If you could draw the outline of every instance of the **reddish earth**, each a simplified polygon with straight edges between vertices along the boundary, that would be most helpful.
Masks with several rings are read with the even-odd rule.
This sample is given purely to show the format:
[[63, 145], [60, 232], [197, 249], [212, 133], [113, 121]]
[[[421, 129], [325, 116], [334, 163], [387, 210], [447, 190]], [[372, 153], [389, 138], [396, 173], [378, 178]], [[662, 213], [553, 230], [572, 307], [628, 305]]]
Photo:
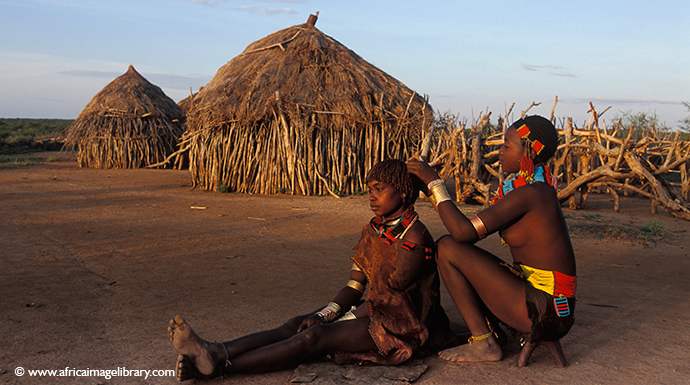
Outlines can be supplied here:
[[[73, 160], [0, 170], [0, 251], [1, 315], [0, 383], [175, 383], [170, 377], [121, 377], [110, 380], [97, 377], [40, 378], [15, 375], [15, 368], [34, 369], [158, 370], [172, 369], [177, 355], [167, 338], [167, 321], [176, 314], [183, 315], [201, 336], [213, 340], [225, 340], [275, 326], [293, 315], [304, 313], [329, 301], [348, 279], [350, 250], [356, 245], [361, 228], [371, 217], [366, 196], [343, 197], [261, 196], [212, 193], [192, 188], [188, 171], [81, 169]], [[514, 363], [520, 346], [511, 337], [502, 362], [487, 364], [451, 364], [434, 356], [422, 358], [428, 368], [415, 384], [478, 383], [532, 384], [536, 383], [659, 384], [686, 383], [690, 372], [690, 291], [688, 247], [690, 222], [674, 218], [662, 210], [653, 216], [648, 199], [622, 198], [620, 213], [614, 213], [610, 196], [592, 194], [586, 210], [564, 210], [571, 228], [578, 264], [578, 301], [575, 327], [561, 342], [570, 366], [558, 369], [544, 348], [536, 350], [528, 367], [520, 368]], [[259, 384], [287, 384], [293, 377], [293, 369], [273, 373], [225, 379], [226, 383]], [[432, 206], [422, 201], [416, 208], [436, 238], [445, 232]], [[444, 291], [443, 303], [457, 332], [464, 330], [464, 323]], [[509, 255], [494, 234], [480, 244], [503, 258]], [[639, 228], [652, 226], [664, 230], [662, 239]], [[326, 375], [317, 376], [312, 383], [325, 383]], [[464, 211], [475, 212], [478, 206], [461, 206]], [[363, 383], [342, 378], [342, 383]]]

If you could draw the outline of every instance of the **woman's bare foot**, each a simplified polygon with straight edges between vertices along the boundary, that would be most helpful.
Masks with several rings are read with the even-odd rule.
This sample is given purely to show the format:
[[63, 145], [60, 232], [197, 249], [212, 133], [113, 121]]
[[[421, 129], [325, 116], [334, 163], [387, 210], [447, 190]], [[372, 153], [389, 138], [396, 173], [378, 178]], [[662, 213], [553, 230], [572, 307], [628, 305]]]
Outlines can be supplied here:
[[170, 338], [175, 348], [184, 358], [178, 357], [176, 368], [176, 373], [180, 373], [180, 366], [182, 365], [185, 373], [193, 374], [192, 370], [188, 368], [187, 361], [184, 360], [185, 357], [191, 364], [201, 375], [206, 376], [212, 375], [218, 363], [225, 359], [225, 353], [220, 351], [221, 347], [219, 343], [210, 343], [200, 338], [183, 319], [179, 315], [170, 321], [170, 325], [167, 329], [170, 334]]
[[441, 351], [439, 355], [442, 359], [453, 362], [494, 362], [502, 360], [502, 350], [493, 336], [482, 340], [475, 340], [471, 345], [469, 344], [459, 346]]
[[180, 382], [192, 379], [212, 379], [216, 377], [213, 375], [205, 375], [200, 372], [191, 361], [192, 360], [181, 354], [179, 356], [178, 354], [175, 370], [176, 379]]

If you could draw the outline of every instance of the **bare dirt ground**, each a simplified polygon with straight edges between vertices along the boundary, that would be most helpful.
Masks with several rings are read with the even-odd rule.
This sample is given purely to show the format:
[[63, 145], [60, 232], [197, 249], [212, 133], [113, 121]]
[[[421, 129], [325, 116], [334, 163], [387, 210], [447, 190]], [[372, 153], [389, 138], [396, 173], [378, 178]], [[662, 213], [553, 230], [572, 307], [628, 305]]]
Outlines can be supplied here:
[[[226, 340], [279, 325], [282, 321], [327, 303], [346, 282], [351, 264], [349, 258], [363, 226], [371, 217], [366, 196], [344, 197], [260, 196], [212, 193], [192, 188], [188, 171], [81, 169], [73, 160], [0, 170], [0, 321], [0, 383], [170, 384], [176, 381], [170, 377], [31, 377], [27, 371], [39, 369], [154, 370], [172, 369], [177, 355], [167, 337], [167, 321], [176, 314], [183, 315], [201, 336], [211, 340]], [[483, 384], [587, 383], [606, 384], [685, 384], [690, 374], [690, 291], [688, 246], [690, 222], [673, 218], [662, 209], [653, 216], [648, 199], [622, 198], [621, 213], [614, 213], [610, 196], [590, 195], [587, 210], [563, 210], [571, 227], [578, 266], [578, 301], [575, 326], [561, 342], [570, 366], [558, 369], [544, 348], [536, 350], [528, 367], [518, 368], [515, 363], [520, 345], [511, 337], [501, 362], [489, 364], [452, 364], [433, 356], [422, 357], [427, 369], [414, 384], [478, 383]], [[288, 384], [294, 376], [294, 370], [224, 379], [225, 384]], [[446, 233], [430, 203], [418, 202], [418, 213], [436, 238]], [[442, 300], [456, 331], [463, 332], [464, 324], [445, 291]], [[480, 244], [503, 258], [510, 258], [495, 234]], [[639, 228], [655, 223], [663, 228], [663, 238], [657, 239]], [[477, 212], [478, 206], [462, 206], [463, 211]], [[16, 374], [18, 366], [27, 370], [23, 377]], [[362, 383], [366, 381], [342, 379], [342, 383]]]

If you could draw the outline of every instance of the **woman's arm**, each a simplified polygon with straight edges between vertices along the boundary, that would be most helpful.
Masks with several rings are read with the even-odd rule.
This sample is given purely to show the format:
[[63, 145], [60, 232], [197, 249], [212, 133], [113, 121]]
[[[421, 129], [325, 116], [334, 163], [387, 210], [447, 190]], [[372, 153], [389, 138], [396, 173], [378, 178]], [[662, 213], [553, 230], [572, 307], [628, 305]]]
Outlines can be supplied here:
[[342, 307], [343, 312], [347, 312], [351, 307], [356, 305], [362, 297], [367, 283], [366, 276], [361, 271], [351, 270], [350, 279], [345, 287], [342, 288], [336, 296], [333, 301]]
[[319, 324], [332, 322], [344, 315], [353, 306], [357, 304], [362, 297], [367, 282], [366, 277], [361, 271], [351, 270], [350, 279], [345, 287], [340, 290], [332, 302], [319, 312], [305, 319], [298, 328], [298, 333], [312, 326]]
[[[459, 242], [469, 242], [473, 243], [479, 240], [476, 230], [468, 218], [460, 212], [452, 201], [448, 200], [437, 204], [436, 209], [446, 228], [454, 239]], [[416, 161], [408, 161], [407, 166], [408, 172], [418, 177], [422, 183], [419, 189], [428, 196], [430, 195], [428, 187], [429, 183], [440, 178], [437, 172], [424, 162]]]
[[[516, 189], [496, 204], [484, 210], [477, 214], [486, 230], [486, 234], [490, 234], [517, 220], [530, 209], [530, 200], [525, 195], [525, 188]], [[473, 243], [480, 239], [477, 228], [457, 207], [451, 200], [439, 203], [436, 208], [446, 228], [456, 242]], [[429, 195], [427, 184], [439, 178], [438, 173], [425, 163], [416, 161], [411, 161], [407, 163], [408, 172], [416, 175], [425, 185], [420, 187], [422, 191]], [[483, 231], [479, 223], [479, 231]]]

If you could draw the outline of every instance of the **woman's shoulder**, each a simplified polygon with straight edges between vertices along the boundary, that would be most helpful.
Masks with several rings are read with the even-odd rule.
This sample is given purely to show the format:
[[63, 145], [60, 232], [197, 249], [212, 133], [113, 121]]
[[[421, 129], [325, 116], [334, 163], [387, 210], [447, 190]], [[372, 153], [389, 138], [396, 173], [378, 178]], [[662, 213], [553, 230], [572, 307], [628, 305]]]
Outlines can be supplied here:
[[422, 245], [428, 247], [434, 244], [434, 240], [424, 223], [417, 219], [412, 225], [406, 233], [403, 239], [418, 245]]
[[526, 185], [515, 189], [514, 191], [521, 191], [532, 194], [536, 194], [543, 195], [543, 194], [554, 195], [556, 191], [553, 186], [547, 183], [539, 181], [534, 182]]
[[534, 203], [541, 204], [549, 202], [557, 201], [557, 191], [549, 184], [541, 182], [535, 182], [515, 189], [511, 192], [505, 195], [505, 197], [498, 202], [505, 201], [505, 203], [514, 204], [518, 203], [522, 205], [530, 205], [530, 203]]

